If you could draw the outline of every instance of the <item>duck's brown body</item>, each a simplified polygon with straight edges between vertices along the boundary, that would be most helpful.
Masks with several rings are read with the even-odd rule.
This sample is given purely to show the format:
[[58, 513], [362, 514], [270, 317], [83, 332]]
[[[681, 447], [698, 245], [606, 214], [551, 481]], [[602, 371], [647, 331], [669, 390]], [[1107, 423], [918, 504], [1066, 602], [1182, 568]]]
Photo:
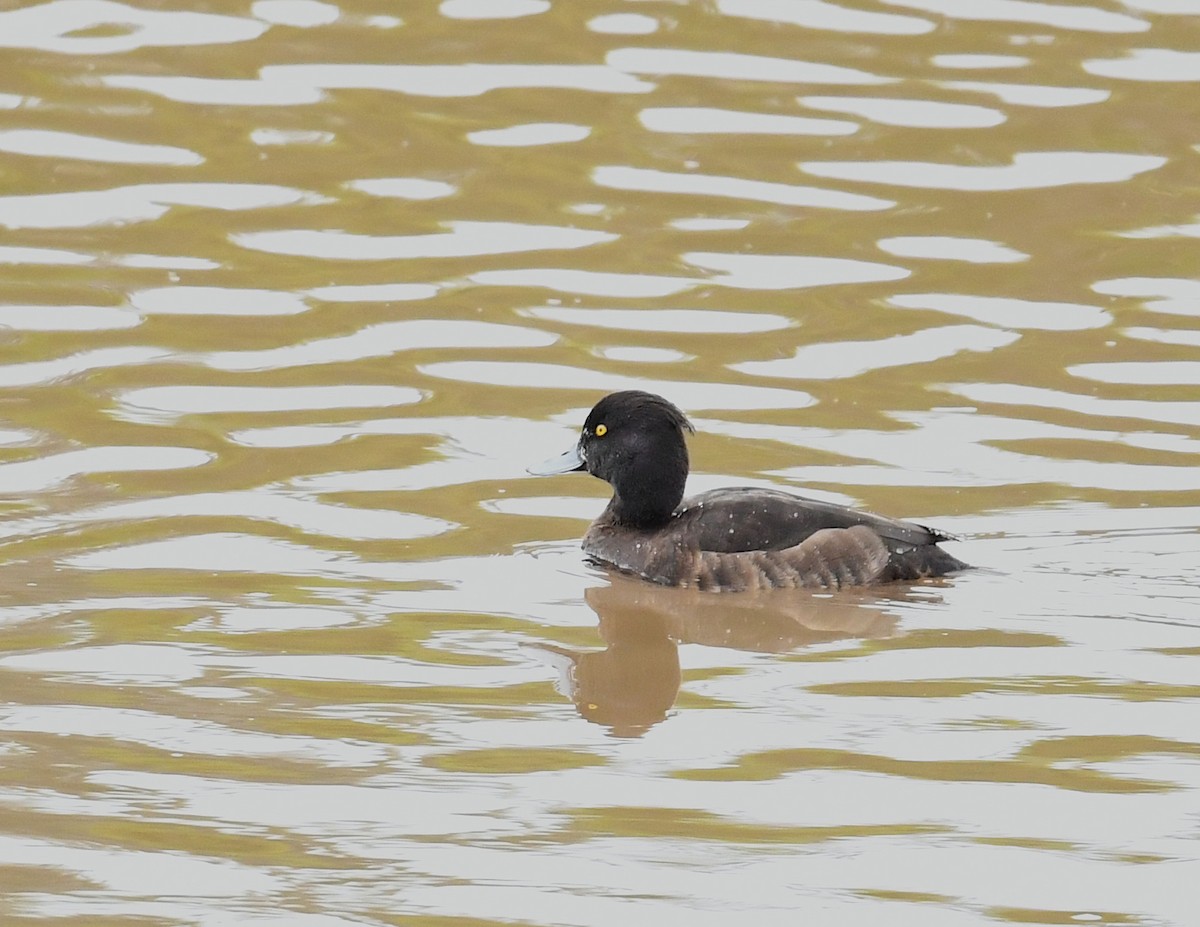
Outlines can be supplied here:
[[950, 536], [914, 523], [892, 519], [778, 491], [753, 488], [732, 488], [711, 491], [687, 500], [664, 525], [640, 528], [622, 524], [609, 507], [590, 527], [583, 540], [583, 550], [593, 559], [660, 584], [726, 591], [773, 588], [838, 588], [941, 575], [967, 566], [936, 545]]

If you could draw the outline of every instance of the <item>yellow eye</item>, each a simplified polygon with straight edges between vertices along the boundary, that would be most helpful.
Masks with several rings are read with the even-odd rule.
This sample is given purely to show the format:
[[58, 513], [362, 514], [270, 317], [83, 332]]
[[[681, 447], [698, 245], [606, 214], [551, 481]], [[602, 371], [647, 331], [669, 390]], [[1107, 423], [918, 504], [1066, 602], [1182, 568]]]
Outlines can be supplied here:
[[608, 430], [605, 424], [601, 423], [595, 427], [594, 434], [598, 437], [602, 437], [606, 434]]

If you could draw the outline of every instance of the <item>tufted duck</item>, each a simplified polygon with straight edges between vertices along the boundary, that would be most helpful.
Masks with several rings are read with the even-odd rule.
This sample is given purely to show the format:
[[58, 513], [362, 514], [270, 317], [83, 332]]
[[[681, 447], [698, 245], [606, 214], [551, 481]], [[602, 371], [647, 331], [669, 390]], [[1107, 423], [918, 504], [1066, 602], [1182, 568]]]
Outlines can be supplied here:
[[587, 470], [613, 487], [613, 498], [585, 534], [582, 547], [590, 558], [659, 584], [722, 591], [774, 588], [837, 588], [937, 576], [968, 567], [936, 545], [954, 537], [936, 529], [770, 489], [726, 488], [706, 492], [681, 502], [690, 464], [683, 432], [695, 431], [683, 412], [663, 398], [640, 390], [614, 392], [599, 401], [586, 418], [578, 444], [565, 454], [529, 471], [541, 475]]

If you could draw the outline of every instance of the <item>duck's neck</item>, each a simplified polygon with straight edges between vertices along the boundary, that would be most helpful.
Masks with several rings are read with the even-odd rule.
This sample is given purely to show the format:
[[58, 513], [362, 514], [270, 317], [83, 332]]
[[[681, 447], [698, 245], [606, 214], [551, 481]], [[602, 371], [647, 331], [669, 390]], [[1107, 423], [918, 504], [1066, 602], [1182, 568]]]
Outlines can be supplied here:
[[646, 529], [660, 527], [669, 521], [682, 499], [688, 471], [688, 454], [682, 442], [678, 449], [667, 455], [653, 459], [653, 472], [647, 472], [647, 468], [630, 467], [622, 471], [622, 476], [613, 485], [614, 494], [604, 514], [610, 522], [624, 526]]

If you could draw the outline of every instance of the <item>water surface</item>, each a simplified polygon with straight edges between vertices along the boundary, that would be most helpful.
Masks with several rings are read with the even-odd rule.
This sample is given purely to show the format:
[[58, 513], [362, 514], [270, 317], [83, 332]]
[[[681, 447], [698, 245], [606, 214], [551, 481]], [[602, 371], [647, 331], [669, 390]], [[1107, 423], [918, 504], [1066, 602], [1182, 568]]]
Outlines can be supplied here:
[[[0, 9], [0, 491], [4, 501], [0, 654], [0, 876], [5, 924], [160, 925], [732, 924], [1192, 924], [1199, 807], [1197, 525], [1200, 520], [1200, 206], [1194, 182], [1200, 157], [1200, 6], [1191, 0], [1078, 3], [722, 0], [709, 4], [466, 0], [400, 5], [273, 0], [238, 5], [51, 0]], [[951, 550], [981, 569], [917, 587], [735, 599], [643, 586], [585, 564], [577, 540], [604, 502], [603, 484], [580, 475], [534, 479], [524, 467], [563, 450], [600, 394], [629, 386], [665, 393], [695, 419], [693, 492], [731, 483], [780, 487], [928, 521], [965, 538]]]

